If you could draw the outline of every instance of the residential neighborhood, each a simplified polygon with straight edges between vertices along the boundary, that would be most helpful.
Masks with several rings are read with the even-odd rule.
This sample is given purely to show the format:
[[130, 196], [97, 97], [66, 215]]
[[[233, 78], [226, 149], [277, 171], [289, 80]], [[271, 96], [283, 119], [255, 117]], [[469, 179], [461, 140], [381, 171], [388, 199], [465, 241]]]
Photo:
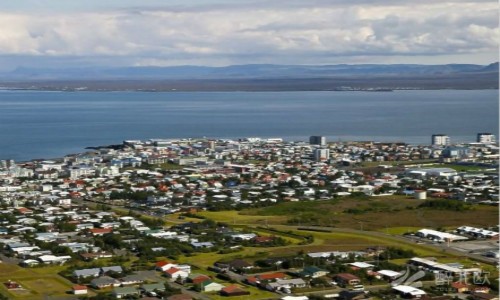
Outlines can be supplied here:
[[[417, 255], [419, 248], [414, 251], [379, 243], [357, 245], [349, 251], [334, 244], [322, 246], [320, 251], [308, 251], [321, 234], [332, 232], [335, 223], [310, 224], [301, 211], [283, 227], [271, 227], [267, 218], [258, 224], [242, 224], [229, 214], [222, 220], [213, 220], [202, 213], [265, 208], [291, 203], [322, 203], [338, 199], [361, 199], [367, 203], [388, 197], [420, 202], [418, 207], [461, 211], [473, 206], [477, 210], [499, 205], [498, 145], [490, 141], [457, 145], [414, 146], [402, 143], [342, 142], [327, 143], [322, 137], [311, 137], [309, 142], [290, 142], [279, 139], [248, 138], [237, 140], [220, 139], [132, 140], [59, 159], [22, 162], [0, 161], [0, 268], [9, 265], [25, 271], [50, 270], [75, 298], [100, 299], [105, 296], [114, 299], [218, 299], [223, 296], [244, 299], [388, 299], [407, 298], [430, 299], [493, 299], [498, 287], [498, 276], [489, 271], [498, 267], [498, 222], [479, 227], [475, 220], [455, 226], [431, 226], [406, 229], [395, 237], [411, 247], [431, 247], [445, 253], [464, 253], [456, 259]], [[7, 277], [0, 292], [19, 297], [36, 289], [20, 280], [13, 282]], [[356, 216], [376, 210], [362, 206], [345, 208], [343, 214]], [[362, 220], [352, 231], [357, 234], [368, 234], [370, 224]], [[262, 253], [288, 249], [297, 251], [263, 257]], [[207, 263], [197, 257], [215, 257], [215, 261]]]

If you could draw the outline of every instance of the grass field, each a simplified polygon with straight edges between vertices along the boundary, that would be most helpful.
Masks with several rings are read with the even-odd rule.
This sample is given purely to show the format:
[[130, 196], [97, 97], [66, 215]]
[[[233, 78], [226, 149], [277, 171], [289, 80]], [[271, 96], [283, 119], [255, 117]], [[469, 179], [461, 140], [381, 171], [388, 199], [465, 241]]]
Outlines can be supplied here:
[[[65, 267], [55, 266], [29, 269], [20, 267], [15, 265], [5, 264], [0, 264], [0, 282], [2, 283], [0, 286], [0, 292], [11, 299], [45, 299], [49, 296], [54, 299], [68, 297], [69, 295], [65, 293], [70, 290], [72, 285], [69, 281], [57, 274]], [[9, 280], [15, 281], [20, 284], [25, 290], [23, 291], [13, 291], [7, 290], [3, 283]]]
[[498, 223], [498, 207], [477, 205], [466, 211], [450, 211], [416, 207], [424, 201], [402, 196], [389, 196], [368, 198], [360, 197], [351, 197], [328, 201], [293, 202], [283, 203], [273, 206], [262, 208], [244, 210], [240, 212], [203, 212], [204, 216], [220, 220], [232, 220], [237, 224], [261, 224], [265, 221], [269, 224], [308, 225], [331, 226], [341, 228], [348, 228], [381, 231], [390, 228], [402, 228], [406, 227], [415, 228], [429, 227], [434, 228], [466, 225], [479, 227], [490, 226]]
[[363, 162], [359, 165], [362, 167], [376, 167], [381, 165], [400, 166], [410, 165], [425, 164], [429, 164], [434, 163], [438, 160], [434, 159], [420, 159], [422, 160], [402, 161], [381, 161], [367, 162]]
[[[423, 208], [416, 208], [424, 201], [402, 196], [390, 196], [373, 198], [363, 197], [345, 198], [327, 201], [295, 202], [282, 203], [274, 206], [238, 211], [204, 212], [198, 214], [207, 218], [237, 226], [255, 227], [268, 225], [284, 232], [290, 231], [302, 235], [311, 235], [315, 238], [313, 243], [306, 245], [294, 244], [284, 247], [253, 248], [249, 246], [238, 252], [224, 255], [212, 253], [205, 253], [183, 258], [184, 262], [190, 263], [195, 262], [204, 268], [221, 259], [236, 258], [258, 259], [273, 256], [293, 255], [299, 252], [330, 251], [360, 250], [373, 246], [393, 246], [413, 250], [420, 256], [431, 256], [456, 260], [456, 256], [451, 255], [440, 250], [390, 236], [399, 235], [426, 227], [431, 228], [445, 227], [450, 228], [465, 225], [481, 227], [497, 224], [498, 220], [498, 208], [491, 206], [475, 206], [469, 210], [460, 212]], [[306, 225], [333, 226], [331, 232], [304, 231], [296, 228]], [[349, 209], [356, 209], [361, 213], [350, 213]]]
[[260, 225], [267, 225], [281, 224], [287, 221], [287, 216], [275, 216], [271, 215], [267, 216], [256, 215], [246, 214], [242, 214], [237, 211], [226, 211], [212, 212], [207, 211], [198, 213], [198, 215], [203, 216], [218, 222], [224, 222], [230, 225], [237, 224], [245, 225], [243, 224]]
[[418, 231], [419, 230], [423, 228], [419, 227], [416, 227], [406, 226], [404, 227], [388, 227], [379, 229], [378, 231], [388, 234], [393, 235], [402, 235], [406, 233]]

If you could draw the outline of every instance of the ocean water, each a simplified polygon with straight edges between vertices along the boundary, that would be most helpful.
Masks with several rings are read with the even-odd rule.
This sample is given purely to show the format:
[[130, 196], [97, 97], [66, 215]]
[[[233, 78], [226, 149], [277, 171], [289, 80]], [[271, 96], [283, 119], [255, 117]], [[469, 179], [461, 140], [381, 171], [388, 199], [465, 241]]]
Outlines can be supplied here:
[[499, 90], [453, 90], [413, 91], [386, 92], [178, 92], [162, 93], [140, 92], [53, 92], [31, 91], [0, 91], [0, 159], [12, 159], [20, 161], [38, 158], [52, 158], [71, 153], [83, 152], [85, 147], [120, 143], [126, 139], [200, 137], [221, 138], [266, 137], [281, 137], [287, 140], [307, 140], [310, 135], [325, 135], [329, 141], [348, 140], [399, 141], [417, 144], [429, 144], [432, 133], [444, 133], [451, 137], [452, 142], [473, 141], [477, 132], [491, 132], [498, 135], [499, 105]]

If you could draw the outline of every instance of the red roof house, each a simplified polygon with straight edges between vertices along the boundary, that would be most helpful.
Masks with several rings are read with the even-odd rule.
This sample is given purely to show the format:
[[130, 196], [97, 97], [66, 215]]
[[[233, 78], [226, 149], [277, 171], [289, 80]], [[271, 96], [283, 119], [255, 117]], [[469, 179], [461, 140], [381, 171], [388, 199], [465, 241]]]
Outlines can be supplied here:
[[229, 286], [224, 288], [220, 290], [221, 295], [226, 296], [237, 296], [248, 295], [251, 293], [241, 288], [240, 286], [236, 285], [231, 285]]
[[93, 228], [88, 230], [95, 236], [99, 236], [110, 233], [113, 231], [112, 228]]

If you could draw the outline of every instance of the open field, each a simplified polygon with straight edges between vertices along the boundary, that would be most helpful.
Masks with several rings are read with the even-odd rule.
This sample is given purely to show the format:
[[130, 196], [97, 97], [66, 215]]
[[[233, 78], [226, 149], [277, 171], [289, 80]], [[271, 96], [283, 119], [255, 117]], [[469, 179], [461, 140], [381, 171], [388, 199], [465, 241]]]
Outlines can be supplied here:
[[410, 165], [427, 164], [431, 164], [436, 162], [438, 160], [434, 159], [421, 159], [423, 160], [402, 161], [384, 161], [364, 162], [360, 163], [360, 166], [363, 167], [367, 168], [376, 167], [381, 165], [392, 166], [403, 166]]
[[[293, 244], [285, 247], [268, 247], [264, 248], [246, 247], [241, 251], [224, 255], [211, 253], [199, 254], [193, 257], [184, 257], [185, 262], [195, 262], [202, 267], [206, 267], [221, 259], [240, 258], [257, 259], [273, 256], [284, 256], [296, 254], [300, 251], [309, 252], [339, 250], [337, 251], [360, 250], [374, 246], [391, 246], [414, 250], [420, 256], [432, 256], [438, 258], [449, 258], [453, 260], [459, 259], [460, 255], [451, 253], [445, 250], [425, 245], [416, 244], [412, 241], [397, 236], [426, 227], [431, 228], [452, 228], [464, 225], [483, 227], [498, 224], [498, 208], [493, 206], [473, 206], [470, 210], [460, 211], [454, 211], [425, 208], [416, 208], [425, 201], [401, 196], [389, 196], [387, 197], [354, 197], [325, 201], [295, 202], [289, 202], [262, 208], [249, 209], [240, 211], [203, 212], [198, 215], [220, 222], [225, 222], [239, 227], [243, 226], [257, 230], [257, 226], [263, 227], [268, 226], [281, 231], [295, 233], [304, 236], [310, 235], [314, 237], [314, 242], [306, 245]], [[297, 227], [316, 225], [327, 227], [332, 232], [325, 232], [301, 230]]]
[[257, 225], [255, 224], [263, 225], [270, 224], [268, 225], [280, 224], [284, 223], [289, 218], [286, 216], [273, 216], [271, 215], [267, 216], [246, 214], [242, 214], [237, 211], [226, 211], [212, 212], [206, 211], [198, 213], [198, 215], [203, 216], [218, 222], [224, 222], [230, 224], [228, 225], [238, 224], [242, 225], [246, 224]]
[[477, 172], [486, 170], [491, 168], [482, 167], [482, 166], [469, 165], [453, 164], [436, 164], [431, 167], [440, 168], [450, 168], [455, 170], [458, 172]]
[[[65, 293], [71, 289], [72, 284], [64, 278], [57, 274], [60, 271], [65, 267], [58, 267], [60, 266], [28, 269], [19, 267], [19, 266], [7, 264], [0, 264], [0, 282], [2, 283], [0, 286], [0, 292], [12, 299], [46, 299], [47, 295], [54, 299], [72, 299], [72, 296]], [[7, 290], [3, 283], [9, 280], [15, 281], [20, 284], [25, 290]]]
[[421, 227], [414, 227], [408, 226], [404, 226], [402, 227], [388, 227], [381, 229], [377, 230], [379, 231], [387, 234], [394, 235], [402, 235], [406, 233], [413, 232], [417, 231], [421, 229]]
[[375, 246], [397, 247], [414, 250], [420, 256], [446, 257], [457, 258], [455, 256], [437, 249], [423, 245], [418, 245], [411, 241], [379, 233], [375, 236], [373, 232], [364, 232], [349, 230], [335, 229], [331, 232], [323, 232], [298, 230], [296, 226], [280, 225], [272, 227], [281, 230], [303, 235], [312, 235], [314, 238], [314, 242], [307, 245], [293, 245], [278, 247], [246, 247], [242, 250], [237, 252], [227, 254], [209, 253], [200, 253], [192, 256], [180, 258], [180, 262], [194, 264], [200, 268], [204, 269], [223, 259], [228, 260], [236, 258], [245, 258], [251, 260], [261, 259], [274, 256], [285, 256], [294, 255], [301, 251], [308, 252], [331, 251], [335, 250], [339, 251], [360, 250]]
[[253, 221], [256, 225], [267, 221], [269, 225], [277, 223], [292, 225], [313, 225], [381, 231], [390, 228], [401, 228], [405, 227], [416, 228], [428, 227], [435, 228], [467, 225], [480, 227], [491, 226], [498, 223], [498, 207], [492, 206], [477, 205], [468, 210], [460, 211], [441, 210], [426, 208], [416, 208], [425, 200], [418, 200], [402, 196], [386, 196], [369, 198], [357, 197], [351, 197], [327, 201], [295, 202], [282, 203], [277, 205], [263, 208], [249, 209], [239, 212], [203, 212], [204, 216], [221, 220], [233, 219], [234, 224], [249, 224]]

